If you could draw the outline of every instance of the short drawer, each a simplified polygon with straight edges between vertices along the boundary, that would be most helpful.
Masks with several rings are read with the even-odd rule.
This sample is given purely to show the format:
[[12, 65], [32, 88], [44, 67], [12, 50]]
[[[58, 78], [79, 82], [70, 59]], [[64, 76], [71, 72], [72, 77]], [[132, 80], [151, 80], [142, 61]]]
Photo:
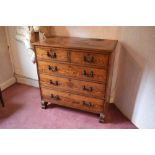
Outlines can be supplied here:
[[99, 98], [104, 99], [105, 85], [106, 84], [98, 84], [96, 83], [83, 81], [66, 78], [63, 78], [59, 77], [46, 75], [42, 74], [40, 74], [40, 80], [41, 86], [43, 86], [47, 87], [51, 89], [58, 89], [73, 92], [77, 93], [75, 94], [80, 94], [95, 97]]
[[88, 52], [84, 52], [74, 51], [76, 52], [72, 51], [71, 54], [71, 61], [72, 63], [83, 64], [96, 65], [106, 67], [108, 66], [108, 60], [109, 56], [105, 54], [106, 55], [92, 53]]
[[38, 59], [51, 60], [64, 61], [68, 61], [68, 55], [66, 50], [59, 48], [54, 48], [40, 47], [36, 47], [36, 51], [37, 57]]
[[59, 92], [60, 91], [50, 90], [45, 88], [41, 88], [43, 99], [44, 97], [44, 100], [52, 103], [61, 105], [65, 106], [79, 109], [96, 113], [99, 113], [103, 111], [104, 106], [104, 102], [103, 100], [87, 97], [73, 94], [69, 93]]
[[92, 81], [96, 81], [104, 83], [106, 81], [106, 77], [107, 71], [104, 69], [93, 68], [87, 67], [78, 66], [74, 65], [66, 64], [51, 62], [38, 61], [38, 68], [40, 73], [44, 73], [50, 75], [57, 75], [62, 76], [71, 77], [84, 80]]

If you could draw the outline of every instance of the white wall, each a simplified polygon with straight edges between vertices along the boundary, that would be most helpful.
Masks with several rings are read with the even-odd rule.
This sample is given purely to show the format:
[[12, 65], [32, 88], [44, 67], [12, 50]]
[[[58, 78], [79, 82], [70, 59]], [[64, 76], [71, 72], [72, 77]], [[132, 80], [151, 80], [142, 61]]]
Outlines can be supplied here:
[[119, 27], [109, 26], [54, 26], [52, 29], [53, 34], [54, 34], [58, 36], [68, 36], [75, 37], [90, 38], [94, 38], [111, 39], [117, 39], [118, 37], [119, 31]]
[[5, 31], [5, 27], [0, 27], [0, 86], [2, 90], [3, 90], [11, 85], [16, 81], [14, 77], [14, 73], [12, 64], [8, 48], [7, 39]]
[[137, 127], [142, 128], [155, 128], [155, 27], [122, 27], [121, 32], [119, 38], [120, 43], [121, 41], [120, 54], [120, 64], [118, 77], [116, 94], [115, 103], [119, 108]]

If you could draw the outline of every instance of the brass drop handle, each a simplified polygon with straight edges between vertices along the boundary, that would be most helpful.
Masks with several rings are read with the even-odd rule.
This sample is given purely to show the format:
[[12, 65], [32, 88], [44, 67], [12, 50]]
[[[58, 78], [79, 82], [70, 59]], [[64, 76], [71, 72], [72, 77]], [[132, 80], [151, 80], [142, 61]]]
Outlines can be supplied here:
[[54, 72], [57, 71], [57, 66], [50, 66], [49, 64], [48, 69]]
[[55, 82], [52, 80], [50, 80], [50, 84], [56, 86], [58, 86], [58, 81], [55, 81]]
[[47, 51], [47, 56], [51, 58], [56, 58], [56, 53], [53, 51], [49, 51], [48, 53]]
[[90, 102], [82, 101], [82, 104], [85, 106], [91, 107], [92, 105], [92, 103]]
[[94, 57], [91, 55], [86, 55], [88, 56], [84, 56], [84, 61], [88, 63], [93, 63], [94, 61]]
[[60, 100], [60, 97], [57, 95], [53, 96], [55, 95], [51, 94], [51, 98], [55, 100]]
[[87, 91], [92, 92], [93, 88], [91, 87], [86, 87], [84, 84], [83, 89], [85, 91]]
[[89, 77], [94, 77], [94, 72], [92, 71], [89, 72], [91, 73], [87, 73], [85, 69], [83, 72], [83, 74], [84, 76]]

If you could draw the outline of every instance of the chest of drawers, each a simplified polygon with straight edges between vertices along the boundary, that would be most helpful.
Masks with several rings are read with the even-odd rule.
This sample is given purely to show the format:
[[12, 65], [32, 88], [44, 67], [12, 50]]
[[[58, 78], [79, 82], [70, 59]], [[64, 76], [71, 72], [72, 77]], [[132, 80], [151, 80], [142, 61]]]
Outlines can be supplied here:
[[105, 108], [107, 92], [107, 86], [109, 78], [109, 68], [110, 63], [111, 55], [115, 48], [118, 41], [113, 40], [93, 39], [76, 38], [62, 37], [53, 37], [43, 41], [33, 43], [35, 50], [39, 80], [40, 89], [41, 93], [41, 105], [43, 109], [47, 108], [49, 104], [56, 104], [89, 112], [100, 114], [100, 122], [104, 122], [105, 114]]

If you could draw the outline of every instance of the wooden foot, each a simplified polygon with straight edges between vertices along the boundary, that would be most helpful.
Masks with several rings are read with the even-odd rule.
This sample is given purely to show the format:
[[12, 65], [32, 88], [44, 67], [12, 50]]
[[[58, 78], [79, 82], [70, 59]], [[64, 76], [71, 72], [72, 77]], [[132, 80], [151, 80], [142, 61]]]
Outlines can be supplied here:
[[4, 107], [4, 102], [2, 100], [2, 107]]
[[47, 107], [48, 102], [42, 101], [41, 102], [41, 107], [42, 109], [46, 109]]
[[104, 123], [105, 121], [105, 117], [104, 113], [100, 113], [99, 121], [100, 123]]
[[3, 108], [4, 106], [4, 102], [2, 97], [2, 93], [0, 89], [0, 102], [2, 105]]
[[2, 105], [2, 107], [4, 107], [4, 103], [3, 100], [0, 100], [0, 102]]

